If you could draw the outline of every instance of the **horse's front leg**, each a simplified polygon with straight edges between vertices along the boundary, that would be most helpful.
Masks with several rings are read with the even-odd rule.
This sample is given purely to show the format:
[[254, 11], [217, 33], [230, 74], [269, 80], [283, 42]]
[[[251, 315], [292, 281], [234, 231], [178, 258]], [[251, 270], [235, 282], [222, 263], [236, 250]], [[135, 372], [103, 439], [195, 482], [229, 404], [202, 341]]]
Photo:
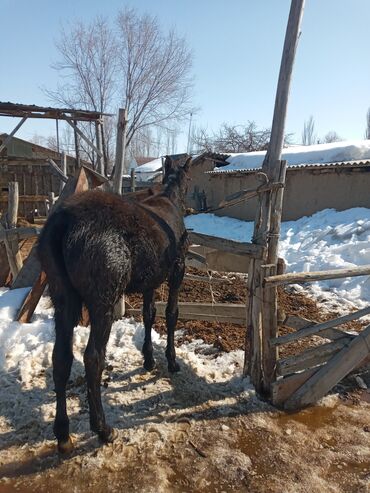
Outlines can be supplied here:
[[181, 284], [184, 276], [185, 268], [185, 262], [183, 258], [177, 259], [174, 266], [168, 282], [169, 288], [169, 295], [166, 310], [167, 341], [166, 355], [168, 363], [168, 370], [171, 372], [176, 372], [180, 370], [180, 366], [176, 361], [176, 354], [174, 342], [174, 333], [178, 318], [178, 297]]
[[154, 297], [154, 290], [148, 290], [143, 295], [143, 317], [145, 329], [145, 335], [144, 342], [142, 350], [144, 358], [144, 368], [149, 371], [153, 369], [155, 365], [155, 361], [153, 357], [153, 349], [151, 335], [151, 330], [155, 319], [156, 311]]

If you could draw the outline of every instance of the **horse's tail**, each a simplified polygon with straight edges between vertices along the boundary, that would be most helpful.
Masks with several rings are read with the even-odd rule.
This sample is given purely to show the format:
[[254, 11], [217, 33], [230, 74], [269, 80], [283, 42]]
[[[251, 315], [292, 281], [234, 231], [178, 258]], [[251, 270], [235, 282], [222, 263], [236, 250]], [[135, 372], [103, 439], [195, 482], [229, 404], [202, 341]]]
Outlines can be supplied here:
[[49, 287], [50, 294], [56, 311], [59, 310], [63, 311], [65, 317], [77, 324], [81, 317], [82, 303], [81, 297], [73, 285], [68, 274], [65, 262], [63, 247], [67, 235], [69, 230], [69, 221], [68, 214], [65, 210], [61, 209], [51, 215], [47, 221], [38, 239], [37, 253], [41, 264], [41, 268], [45, 271]]

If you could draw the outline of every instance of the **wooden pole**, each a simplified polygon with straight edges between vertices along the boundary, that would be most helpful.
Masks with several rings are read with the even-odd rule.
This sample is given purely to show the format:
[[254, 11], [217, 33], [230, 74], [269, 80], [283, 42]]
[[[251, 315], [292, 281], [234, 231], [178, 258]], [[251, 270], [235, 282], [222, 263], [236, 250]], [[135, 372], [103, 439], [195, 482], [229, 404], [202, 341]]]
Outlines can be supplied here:
[[127, 115], [127, 110], [120, 107], [119, 112], [117, 128], [116, 154], [115, 161], [115, 170], [113, 180], [113, 192], [120, 194], [122, 193], [122, 179], [124, 168], [125, 155], [126, 139]]
[[[63, 151], [61, 155], [61, 169], [64, 176], [68, 179], [67, 174], [68, 173], [67, 168], [67, 156], [65, 152]], [[60, 189], [59, 193], [61, 193], [63, 189], [65, 184], [64, 180], [62, 180], [60, 184]]]
[[56, 130], [57, 146], [57, 150], [58, 154], [60, 152], [60, 148], [59, 133], [59, 121], [57, 117], [56, 122]]
[[[244, 374], [249, 373], [257, 392], [269, 392], [271, 384], [274, 378], [274, 365], [276, 361], [276, 351], [270, 344], [271, 337], [277, 332], [277, 315], [276, 290], [268, 294], [262, 286], [263, 265], [268, 263], [276, 269], [277, 261], [278, 235], [280, 229], [282, 197], [282, 190], [272, 192], [268, 190], [260, 196], [259, 207], [256, 215], [253, 242], [264, 247], [268, 246], [268, 253], [264, 260], [251, 259], [248, 277], [247, 337], [250, 345], [249, 353], [245, 352]], [[284, 133], [288, 99], [294, 58], [298, 41], [301, 21], [303, 14], [304, 0], [292, 0], [287, 27], [283, 50], [276, 96], [270, 143], [263, 163], [262, 170], [266, 175], [267, 182], [277, 182], [286, 177], [280, 163], [284, 137]]]
[[131, 192], [135, 192], [135, 187], [136, 189], [135, 182], [135, 170], [133, 167], [130, 171], [131, 175]]
[[[13, 278], [13, 283], [23, 265], [21, 254], [19, 250], [19, 240], [17, 236], [12, 238], [6, 238], [4, 241], [7, 253], [8, 260], [10, 268]], [[8, 186], [9, 188], [8, 201], [7, 224], [7, 229], [16, 229], [17, 225], [19, 198], [18, 182], [9, 182]]]
[[80, 165], [79, 145], [78, 138], [78, 130], [77, 123], [75, 120], [74, 122], [70, 122], [70, 124], [72, 127], [74, 131], [75, 152], [76, 160], [76, 164], [78, 168]]
[[97, 153], [97, 170], [100, 174], [104, 176], [105, 175], [104, 164], [103, 153], [102, 146], [101, 131], [100, 126], [101, 126], [100, 122], [95, 122], [96, 140], [96, 146], [100, 153], [101, 154]]
[[284, 136], [285, 125], [287, 110], [294, 60], [300, 34], [300, 28], [303, 15], [305, 0], [292, 0], [286, 32], [280, 69], [276, 96], [270, 141], [264, 162], [262, 168], [263, 171], [268, 173], [268, 177], [276, 179], [279, 171], [278, 166], [278, 162], [281, 158]]

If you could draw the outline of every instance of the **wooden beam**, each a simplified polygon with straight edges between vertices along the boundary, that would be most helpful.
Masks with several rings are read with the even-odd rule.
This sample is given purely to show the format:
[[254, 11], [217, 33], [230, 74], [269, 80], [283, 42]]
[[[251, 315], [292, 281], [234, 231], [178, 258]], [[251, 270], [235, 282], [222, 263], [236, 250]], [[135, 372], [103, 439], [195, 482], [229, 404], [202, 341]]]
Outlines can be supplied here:
[[272, 190], [281, 188], [285, 187], [283, 183], [272, 183], [270, 184], [262, 185], [256, 189], [243, 190], [235, 193], [225, 198], [225, 200], [221, 201], [217, 207], [209, 209], [205, 212], [209, 213], [238, 204], [252, 199], [256, 197], [261, 193]]
[[279, 379], [272, 384], [272, 402], [274, 405], [279, 407], [284, 405], [285, 401], [301, 386], [313, 375], [318, 371], [318, 368], [311, 368], [311, 369], [282, 378]]
[[79, 129], [73, 120], [65, 115], [64, 114], [65, 119], [68, 123], [81, 138], [96, 152], [98, 156], [103, 157], [102, 151], [97, 148], [89, 138], [85, 136], [83, 132]]
[[363, 317], [370, 314], [370, 307], [368, 307], [363, 309], [338, 318], [326, 321], [322, 323], [310, 325], [296, 332], [285, 335], [274, 339], [272, 342], [273, 345], [281, 345], [290, 342], [298, 340], [302, 338], [318, 334], [326, 329], [341, 325], [347, 322], [353, 321]]
[[242, 255], [248, 255], [254, 258], [258, 258], [259, 259], [263, 257], [266, 251], [265, 247], [253, 243], [239, 242], [231, 240], [207, 235], [200, 233], [189, 231], [189, 238], [191, 243], [201, 245], [218, 250], [231, 253]]
[[[231, 323], [241, 325], [245, 325], [246, 319], [246, 314], [245, 305], [241, 304], [230, 304], [218, 303], [214, 304], [210, 303], [195, 303], [179, 302], [179, 318], [183, 320], [196, 320], [215, 321]], [[161, 317], [165, 317], [166, 302], [156, 302], [157, 316]], [[142, 309], [133, 309], [126, 306], [126, 315], [142, 315]]]
[[4, 241], [6, 239], [12, 239], [19, 238], [19, 240], [25, 239], [33, 237], [37, 237], [41, 230], [40, 228], [32, 227], [20, 227], [22, 228], [6, 229], [2, 229], [0, 232], [0, 241]]
[[21, 120], [8, 136], [6, 138], [0, 147], [0, 155], [2, 151], [6, 146], [7, 146], [12, 139], [12, 138], [19, 129], [24, 123], [27, 119], [27, 116], [24, 116]]
[[341, 349], [352, 340], [352, 337], [344, 337], [335, 341], [310, 348], [299, 354], [282, 359], [279, 360], [277, 364], [277, 371], [280, 376], [282, 376], [290, 374], [320, 365], [326, 362]]
[[16, 316], [16, 320], [21, 323], [30, 323], [32, 316], [40, 298], [41, 298], [47, 283], [46, 274], [42, 271], [37, 278], [35, 283], [23, 302]]
[[122, 178], [124, 170], [125, 159], [126, 143], [126, 135], [128, 119], [126, 109], [120, 108], [119, 111], [117, 127], [116, 148], [115, 165], [114, 169], [113, 184], [113, 191], [118, 194], [122, 194]]
[[[48, 197], [48, 195], [20, 195], [19, 194], [18, 199], [20, 203], [27, 203], [44, 202]], [[0, 196], [0, 202], [2, 203], [6, 202], [7, 203], [9, 199], [9, 194], [6, 192], [2, 192]]]
[[[315, 326], [319, 323], [296, 315], [288, 315], [284, 321], [283, 320], [283, 325], [290, 327], [298, 331], [302, 329], [311, 326]], [[353, 333], [346, 331], [334, 328], [328, 328], [323, 330], [316, 334], [314, 334], [324, 339], [328, 339], [332, 341], [346, 337], [352, 338], [356, 336]]]
[[101, 123], [99, 122], [95, 122], [96, 145], [97, 149], [100, 151], [100, 155], [98, 152], [97, 157], [97, 170], [100, 174], [104, 176], [105, 173], [104, 168], [104, 163], [102, 146], [101, 131], [101, 127], [100, 129]]
[[363, 266], [346, 269], [340, 269], [321, 271], [294, 273], [282, 274], [284, 275], [269, 276], [264, 279], [264, 285], [269, 286], [274, 286], [297, 283], [302, 283], [311, 282], [329, 279], [336, 279], [350, 277], [354, 277], [366, 275], [370, 275], [370, 265], [363, 265]]
[[284, 408], [289, 410], [296, 409], [306, 406], [315, 402], [321, 398], [362, 361], [366, 356], [370, 354], [370, 325], [353, 339], [325, 365], [316, 372], [285, 401]]
[[68, 181], [68, 178], [54, 161], [50, 158], [48, 158], [47, 161], [56, 175], [65, 183]]
[[288, 102], [294, 61], [296, 51], [300, 34], [300, 30], [303, 14], [305, 0], [292, 0], [289, 15], [280, 67], [277, 90], [276, 94], [273, 119], [270, 140], [262, 168], [263, 172], [267, 173], [270, 180], [277, 181], [279, 170], [278, 163], [281, 159]]

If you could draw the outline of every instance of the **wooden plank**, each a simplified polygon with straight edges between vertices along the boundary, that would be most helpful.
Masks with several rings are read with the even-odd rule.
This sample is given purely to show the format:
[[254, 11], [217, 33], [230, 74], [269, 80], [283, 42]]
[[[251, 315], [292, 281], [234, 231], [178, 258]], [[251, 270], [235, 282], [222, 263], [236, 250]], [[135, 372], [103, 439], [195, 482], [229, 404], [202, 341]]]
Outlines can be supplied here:
[[[246, 314], [245, 305], [239, 304], [230, 304], [194, 303], [180, 302], [178, 306], [179, 308], [179, 318], [183, 320], [198, 320], [215, 321], [233, 323], [241, 325], [245, 325], [246, 319]], [[156, 302], [157, 316], [165, 317], [166, 302]], [[126, 315], [139, 315], [142, 313], [142, 309], [133, 309], [126, 306]]]
[[338, 318], [327, 321], [322, 323], [311, 325], [300, 330], [294, 333], [291, 333], [274, 339], [272, 342], [273, 345], [279, 345], [298, 340], [305, 337], [318, 334], [326, 329], [341, 325], [341, 324], [358, 319], [370, 314], [370, 307], [368, 307], [363, 309]]
[[343, 337], [335, 341], [317, 346], [306, 350], [298, 355], [292, 356], [279, 360], [277, 364], [277, 373], [282, 376], [286, 375], [320, 365], [328, 360], [341, 349], [352, 340], [352, 337]]
[[284, 409], [297, 409], [313, 403], [324, 396], [329, 391], [343, 378], [347, 375], [366, 357], [370, 354], [370, 325], [353, 339], [325, 365], [322, 367], [288, 398], [284, 404]]
[[200, 233], [189, 231], [189, 238], [191, 243], [206, 246], [214, 249], [236, 254], [243, 255], [249, 255], [252, 257], [260, 259], [263, 257], [266, 251], [266, 248], [260, 245], [252, 243], [240, 242], [233, 241], [228, 239], [211, 236]]
[[363, 265], [363, 266], [346, 269], [340, 269], [321, 271], [283, 274], [284, 275], [269, 276], [264, 279], [264, 285], [275, 286], [287, 284], [312, 282], [329, 279], [335, 279], [360, 276], [366, 275], [370, 275], [370, 265]]
[[64, 173], [58, 166], [51, 158], [48, 158], [47, 161], [49, 164], [52, 170], [56, 175], [59, 178], [65, 183], [67, 182], [68, 178]]
[[23, 302], [21, 307], [17, 313], [16, 320], [21, 323], [28, 323], [30, 322], [35, 309], [43, 293], [47, 283], [46, 274], [43, 272], [41, 272], [38, 277], [35, 283]]
[[[317, 322], [294, 315], [288, 315], [282, 324], [297, 330], [296, 331], [300, 330], [309, 326], [317, 325]], [[353, 333], [346, 331], [334, 328], [329, 328], [324, 330], [314, 335], [316, 335], [324, 339], [328, 339], [333, 341], [344, 337], [348, 337], [352, 338], [356, 336]]]
[[32, 227], [22, 227], [20, 228], [16, 228], [12, 230], [5, 230], [7, 229], [0, 230], [0, 241], [4, 241], [6, 239], [15, 238], [19, 238], [20, 240], [24, 239], [38, 236], [41, 230], [40, 228]]
[[[48, 195], [19, 195], [19, 202], [22, 203], [30, 203], [41, 202], [45, 201], [48, 197]], [[0, 202], [8, 202], [9, 194], [6, 192], [2, 192], [0, 198]]]
[[274, 405], [279, 407], [283, 405], [290, 396], [301, 386], [313, 375], [318, 371], [318, 368], [311, 368], [311, 369], [282, 378], [278, 379], [277, 381], [272, 384], [272, 402]]

